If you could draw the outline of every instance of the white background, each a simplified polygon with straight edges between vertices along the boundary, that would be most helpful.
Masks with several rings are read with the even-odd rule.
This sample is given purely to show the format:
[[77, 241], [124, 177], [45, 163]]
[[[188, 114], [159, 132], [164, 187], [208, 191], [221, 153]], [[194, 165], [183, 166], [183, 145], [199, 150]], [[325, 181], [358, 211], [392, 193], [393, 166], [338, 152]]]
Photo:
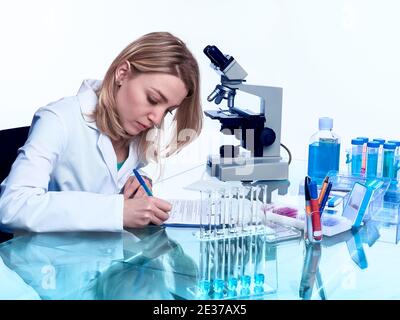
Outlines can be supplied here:
[[[201, 52], [207, 44], [217, 45], [223, 53], [232, 55], [248, 73], [247, 82], [251, 84], [279, 86], [284, 88], [282, 130], [282, 142], [290, 148], [295, 158], [307, 159], [309, 137], [317, 130], [319, 116], [331, 116], [334, 120], [334, 129], [342, 138], [342, 151], [354, 136], [367, 136], [373, 138], [399, 139], [400, 75], [400, 2], [395, 0], [301, 0], [261, 0], [257, 1], [227, 0], [203, 0], [199, 1], [179, 0], [158, 1], [90, 0], [18, 0], [8, 1], [0, 0], [0, 129], [29, 125], [34, 112], [41, 106], [65, 96], [74, 95], [85, 78], [101, 78], [116, 55], [129, 43], [145, 33], [156, 31], [169, 31], [184, 40], [198, 60], [201, 72], [203, 109], [216, 108], [205, 99], [219, 81], [219, 76], [210, 68], [208, 58]], [[199, 139], [171, 161], [178, 166], [189, 162], [204, 163], [206, 154], [216, 150], [222, 141], [222, 135], [218, 133], [219, 123], [206, 118], [204, 129]], [[257, 100], [237, 97], [242, 107], [257, 108]]]

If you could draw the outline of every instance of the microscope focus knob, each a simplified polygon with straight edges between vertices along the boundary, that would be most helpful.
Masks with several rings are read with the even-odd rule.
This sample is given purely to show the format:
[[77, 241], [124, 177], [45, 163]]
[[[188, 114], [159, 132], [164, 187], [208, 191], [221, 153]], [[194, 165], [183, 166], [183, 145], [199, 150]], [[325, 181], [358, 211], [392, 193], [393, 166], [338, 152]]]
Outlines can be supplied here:
[[221, 159], [222, 158], [235, 158], [239, 155], [240, 147], [241, 146], [226, 145], [222, 145], [219, 151]]
[[260, 140], [263, 146], [268, 146], [272, 145], [275, 141], [276, 139], [276, 135], [273, 129], [267, 127], [263, 129], [260, 136]]

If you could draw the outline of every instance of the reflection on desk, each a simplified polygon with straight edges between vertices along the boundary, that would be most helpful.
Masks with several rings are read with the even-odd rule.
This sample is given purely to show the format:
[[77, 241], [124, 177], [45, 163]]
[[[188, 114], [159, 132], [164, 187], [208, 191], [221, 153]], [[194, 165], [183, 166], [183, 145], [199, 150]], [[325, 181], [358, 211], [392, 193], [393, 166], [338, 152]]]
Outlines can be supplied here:
[[[190, 257], [186, 256], [178, 244], [168, 239], [164, 229], [155, 227], [144, 230], [138, 230], [137, 235], [130, 232], [114, 233], [64, 233], [30, 234], [18, 237], [0, 247], [0, 256], [8, 268], [15, 271], [42, 299], [174, 299], [172, 292], [176, 291], [182, 282], [175, 279], [184, 271], [189, 280], [197, 274], [196, 267]], [[12, 296], [4, 298], [15, 298]]]

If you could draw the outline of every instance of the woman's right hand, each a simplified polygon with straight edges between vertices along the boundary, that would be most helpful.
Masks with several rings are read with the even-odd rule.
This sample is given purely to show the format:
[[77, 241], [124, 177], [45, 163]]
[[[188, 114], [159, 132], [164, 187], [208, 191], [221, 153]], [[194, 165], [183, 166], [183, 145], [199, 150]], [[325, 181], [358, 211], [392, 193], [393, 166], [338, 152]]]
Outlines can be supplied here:
[[124, 227], [129, 227], [134, 228], [147, 226], [150, 223], [160, 225], [170, 217], [168, 212], [172, 209], [172, 205], [168, 202], [164, 200], [155, 197], [147, 196], [142, 196], [144, 197], [129, 199], [124, 199], [123, 221]]

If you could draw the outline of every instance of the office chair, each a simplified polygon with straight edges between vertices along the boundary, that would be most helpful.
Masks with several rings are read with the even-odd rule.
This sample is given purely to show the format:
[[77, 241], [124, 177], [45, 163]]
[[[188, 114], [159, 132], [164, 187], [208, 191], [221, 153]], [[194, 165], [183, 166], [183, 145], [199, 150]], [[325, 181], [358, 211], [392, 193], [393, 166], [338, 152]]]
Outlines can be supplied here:
[[[18, 149], [23, 146], [27, 139], [30, 127], [26, 126], [27, 127], [21, 127], [3, 130], [0, 131], [0, 148], [1, 152], [0, 159], [0, 183], [7, 177], [10, 171], [11, 167], [17, 156]], [[10, 233], [2, 232], [0, 229], [0, 243], [10, 239], [14, 236]]]

